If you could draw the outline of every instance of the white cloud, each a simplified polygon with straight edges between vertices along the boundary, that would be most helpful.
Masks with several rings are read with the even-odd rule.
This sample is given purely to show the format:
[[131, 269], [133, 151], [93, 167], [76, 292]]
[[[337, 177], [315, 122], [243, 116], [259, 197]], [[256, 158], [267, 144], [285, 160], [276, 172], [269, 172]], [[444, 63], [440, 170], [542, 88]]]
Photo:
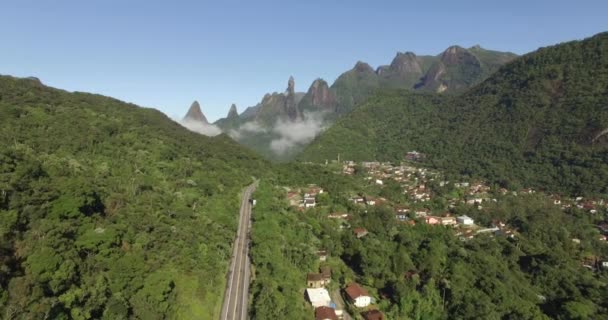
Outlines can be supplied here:
[[268, 131], [269, 130], [263, 127], [256, 121], [251, 121], [242, 125], [237, 129], [233, 129], [228, 132], [228, 133], [232, 138], [236, 140], [240, 140], [243, 136], [249, 133], [263, 133]]
[[283, 154], [290, 149], [296, 146], [306, 144], [313, 140], [317, 135], [325, 129], [323, 122], [323, 113], [306, 113], [302, 120], [295, 121], [295, 122], [282, 120], [278, 120], [273, 128], [271, 129], [273, 133], [277, 134], [279, 138], [272, 140], [269, 147], [277, 154]]
[[191, 131], [208, 136], [214, 136], [218, 135], [222, 133], [221, 129], [215, 125], [203, 123], [198, 121], [184, 120], [180, 120], [179, 123], [183, 126]]

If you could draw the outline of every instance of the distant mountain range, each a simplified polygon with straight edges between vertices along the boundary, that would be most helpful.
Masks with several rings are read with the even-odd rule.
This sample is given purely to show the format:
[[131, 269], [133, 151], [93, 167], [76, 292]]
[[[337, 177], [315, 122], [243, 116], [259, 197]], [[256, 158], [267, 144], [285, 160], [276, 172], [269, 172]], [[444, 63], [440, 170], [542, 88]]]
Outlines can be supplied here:
[[[236, 106], [232, 105], [228, 116], [215, 122], [218, 127], [241, 143], [270, 158], [279, 159], [287, 159], [293, 157], [309, 140], [299, 141], [289, 148], [278, 154], [271, 146], [272, 142], [282, 137], [273, 130], [277, 122], [294, 123], [314, 118], [314, 125], [310, 125], [312, 131], [317, 131], [321, 128], [327, 127], [341, 116], [349, 113], [378, 90], [389, 88], [407, 89], [414, 91], [444, 93], [459, 93], [484, 80], [501, 66], [517, 57], [514, 53], [487, 50], [477, 46], [468, 49], [457, 46], [451, 46], [439, 55], [433, 56], [418, 56], [412, 52], [398, 53], [390, 64], [381, 66], [374, 70], [369, 64], [360, 61], [350, 70], [340, 75], [331, 86], [324, 79], [318, 79], [313, 82], [306, 93], [296, 92], [294, 79], [290, 77], [287, 88], [283, 93], [267, 93], [257, 105], [247, 108], [239, 116], [236, 110]], [[247, 135], [239, 134], [240, 129], [247, 123], [251, 123], [245, 129], [252, 128], [251, 122], [256, 125], [254, 132], [248, 131]], [[201, 118], [196, 111], [193, 116], [186, 116], [190, 119]]]
[[[307, 147], [299, 159], [307, 161], [323, 161], [337, 158], [353, 160], [381, 160], [400, 161], [408, 151], [416, 150], [427, 154], [428, 164], [452, 173], [478, 176], [506, 186], [533, 186], [540, 189], [578, 194], [607, 193], [608, 164], [608, 33], [603, 33], [582, 41], [575, 41], [544, 48], [516, 59], [495, 73], [481, 84], [459, 95], [424, 94], [401, 90], [386, 90], [371, 97], [360, 107], [342, 118]], [[442, 56], [442, 66], [457, 60], [446, 57], [455, 52], [461, 52], [459, 59], [474, 60], [469, 54], [459, 49], [450, 48]], [[429, 80], [431, 91], [449, 83], [445, 78], [438, 83]], [[467, 68], [475, 64], [463, 63]]]

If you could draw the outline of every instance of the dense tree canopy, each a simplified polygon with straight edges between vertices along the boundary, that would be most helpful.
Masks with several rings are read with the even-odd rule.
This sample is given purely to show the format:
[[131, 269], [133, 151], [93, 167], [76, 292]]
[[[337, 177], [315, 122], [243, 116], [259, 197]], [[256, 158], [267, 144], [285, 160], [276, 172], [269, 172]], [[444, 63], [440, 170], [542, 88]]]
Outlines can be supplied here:
[[224, 273], [217, 270], [227, 270], [231, 240], [235, 234], [240, 189], [252, 181], [251, 175], [264, 175], [266, 164], [225, 137], [209, 138], [189, 132], [157, 111], [138, 107], [105, 97], [81, 93], [70, 93], [45, 87], [35, 80], [0, 77], [0, 223], [0, 319], [164, 319], [215, 319], [224, 287]]

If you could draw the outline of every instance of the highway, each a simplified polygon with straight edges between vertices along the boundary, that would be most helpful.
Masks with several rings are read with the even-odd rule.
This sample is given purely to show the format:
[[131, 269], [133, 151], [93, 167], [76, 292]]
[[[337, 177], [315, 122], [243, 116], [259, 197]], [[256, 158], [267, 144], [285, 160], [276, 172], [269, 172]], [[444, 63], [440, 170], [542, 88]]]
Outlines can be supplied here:
[[230, 268], [227, 277], [227, 284], [222, 307], [221, 320], [246, 320], [248, 317], [247, 309], [248, 305], [248, 296], [250, 280], [249, 240], [249, 231], [251, 223], [251, 206], [249, 200], [257, 185], [257, 181], [243, 190], [237, 234], [233, 247], [233, 253]]

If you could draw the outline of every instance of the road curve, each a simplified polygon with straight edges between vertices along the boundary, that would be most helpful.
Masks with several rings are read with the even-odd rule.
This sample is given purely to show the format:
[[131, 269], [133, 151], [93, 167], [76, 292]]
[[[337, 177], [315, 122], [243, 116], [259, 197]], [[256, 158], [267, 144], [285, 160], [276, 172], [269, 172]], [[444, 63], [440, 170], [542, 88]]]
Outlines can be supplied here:
[[237, 235], [233, 247], [233, 253], [230, 268], [227, 277], [227, 284], [222, 307], [221, 320], [246, 320], [248, 316], [247, 312], [250, 277], [249, 242], [249, 232], [251, 219], [251, 206], [249, 200], [257, 185], [257, 181], [243, 190]]

